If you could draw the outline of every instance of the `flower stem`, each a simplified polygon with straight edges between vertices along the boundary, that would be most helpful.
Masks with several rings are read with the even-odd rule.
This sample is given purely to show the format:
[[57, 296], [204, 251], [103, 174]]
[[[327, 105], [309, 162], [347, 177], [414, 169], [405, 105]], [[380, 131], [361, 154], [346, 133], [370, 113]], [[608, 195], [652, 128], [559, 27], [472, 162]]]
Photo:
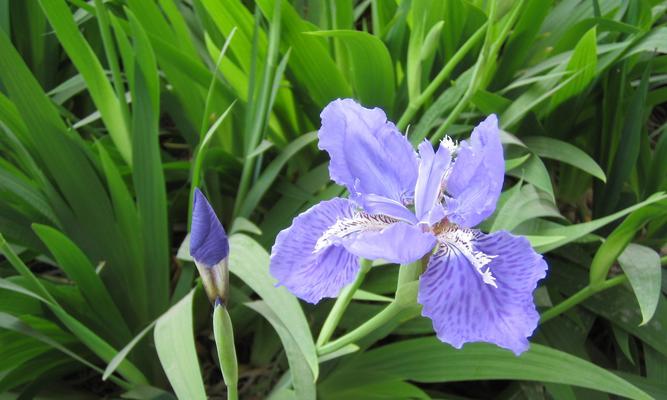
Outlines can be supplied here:
[[569, 310], [580, 303], [584, 301], [593, 295], [604, 290], [611, 288], [627, 281], [627, 275], [619, 275], [594, 286], [588, 285], [576, 293], [557, 305], [542, 313], [540, 319], [540, 323], [544, 323]]
[[344, 288], [342, 292], [337, 299], [333, 307], [324, 323], [317, 340], [316, 345], [318, 348], [323, 346], [328, 342], [339, 323], [343, 314], [350, 303], [355, 292], [360, 287], [372, 265], [372, 261], [363, 258], [360, 263], [360, 269], [354, 282], [350, 285]]
[[335, 340], [318, 348], [318, 355], [322, 356], [331, 353], [340, 349], [363, 338], [367, 335], [393, 320], [402, 312], [405, 308], [396, 303], [392, 302], [379, 313], [366, 322], [350, 332]]
[[420, 259], [411, 263], [400, 266], [398, 274], [397, 285], [397, 294], [400, 288], [400, 287], [410, 282], [416, 281], [423, 272], [424, 270], [424, 265], [427, 263], [430, 256], [430, 253]]
[[416, 280], [423, 271], [424, 261], [428, 255], [423, 258], [412, 263], [400, 266], [399, 271], [396, 296], [394, 300], [379, 313], [363, 324], [339, 338], [327, 344], [318, 344], [318, 355], [320, 356], [332, 353], [361, 339], [385, 325], [397, 319], [409, 319], [419, 315], [420, 309], [416, 301]]
[[227, 396], [228, 400], [238, 400], [238, 367], [234, 341], [233, 329], [231, 320], [224, 304], [218, 303], [214, 306], [213, 321], [214, 335], [221, 369], [224, 381], [227, 387]]

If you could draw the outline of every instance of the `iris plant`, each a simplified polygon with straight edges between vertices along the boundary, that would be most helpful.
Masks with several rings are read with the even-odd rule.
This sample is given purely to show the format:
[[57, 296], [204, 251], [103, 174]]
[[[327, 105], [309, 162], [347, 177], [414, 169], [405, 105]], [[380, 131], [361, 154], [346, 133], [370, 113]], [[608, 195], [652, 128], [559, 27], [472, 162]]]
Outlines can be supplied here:
[[436, 151], [427, 140], [418, 146], [418, 154], [380, 108], [368, 109], [349, 99], [332, 101], [321, 113], [322, 125], [319, 131], [319, 148], [328, 152], [331, 159], [329, 170], [332, 180], [348, 189], [350, 198], [336, 198], [319, 203], [295, 218], [291, 226], [279, 233], [272, 249], [270, 271], [278, 281], [296, 296], [310, 303], [316, 303], [326, 297], [334, 297], [359, 274], [361, 260], [381, 259], [402, 265], [424, 259], [426, 268], [419, 278], [418, 302], [422, 305], [422, 314], [432, 320], [434, 329], [439, 339], [457, 348], [468, 342], [490, 342], [519, 354], [528, 349], [528, 338], [536, 327], [539, 317], [533, 302], [533, 292], [539, 280], [545, 276], [547, 265], [541, 256], [534, 252], [526, 238], [503, 231], [486, 234], [474, 228], [493, 213], [502, 188], [504, 173], [504, 160], [496, 115], [491, 115], [475, 127], [470, 138], [457, 144], [449, 138], [440, 142]]

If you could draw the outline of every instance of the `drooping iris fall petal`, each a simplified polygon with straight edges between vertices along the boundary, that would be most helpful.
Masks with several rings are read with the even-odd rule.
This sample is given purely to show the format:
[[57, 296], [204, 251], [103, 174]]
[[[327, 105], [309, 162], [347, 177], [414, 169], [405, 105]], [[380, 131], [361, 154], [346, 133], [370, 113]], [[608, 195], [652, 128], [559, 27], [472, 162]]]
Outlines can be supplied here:
[[325, 297], [336, 297], [342, 288], [353, 281], [359, 269], [359, 258], [348, 251], [341, 244], [330, 242], [326, 243], [321, 239], [326, 231], [340, 219], [353, 217], [355, 206], [350, 200], [339, 198], [334, 199], [322, 202], [296, 217], [290, 227], [280, 232], [271, 251], [270, 272], [277, 279], [279, 284], [285, 287], [296, 296], [311, 303], [316, 303]]
[[[420, 278], [418, 302], [423, 305], [422, 314], [432, 320], [434, 329], [439, 339], [457, 348], [468, 342], [490, 342], [513, 351], [517, 355], [528, 349], [529, 345], [527, 338], [531, 336], [540, 318], [533, 301], [533, 292], [537, 286], [537, 282], [545, 276], [547, 266], [543, 258], [532, 249], [527, 239], [502, 231], [488, 235], [476, 232], [470, 244], [474, 254], [455, 244], [442, 243], [440, 248], [431, 258], [426, 271]], [[485, 281], [482, 273], [488, 268], [492, 278]]]

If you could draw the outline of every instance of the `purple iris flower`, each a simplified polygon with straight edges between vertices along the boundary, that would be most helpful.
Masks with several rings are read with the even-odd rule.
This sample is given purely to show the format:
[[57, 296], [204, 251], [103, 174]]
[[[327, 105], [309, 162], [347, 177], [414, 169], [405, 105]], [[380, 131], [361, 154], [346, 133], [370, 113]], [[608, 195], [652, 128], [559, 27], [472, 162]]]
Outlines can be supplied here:
[[225, 303], [227, 297], [229, 284], [227, 259], [229, 254], [229, 247], [228, 238], [224, 229], [211, 206], [200, 190], [196, 188], [194, 194], [190, 240], [190, 253], [194, 260], [201, 277], [204, 288], [209, 298], [212, 303]]
[[330, 178], [349, 189], [350, 199], [335, 198], [318, 204], [296, 217], [290, 227], [280, 232], [272, 249], [270, 270], [279, 283], [303, 300], [316, 304], [321, 298], [337, 296], [341, 289], [354, 280], [360, 267], [360, 258], [373, 259], [381, 258], [391, 262], [405, 264], [429, 255], [426, 271], [420, 276], [418, 302], [423, 306], [422, 314], [432, 320], [438, 339], [458, 348], [467, 342], [490, 342], [519, 354], [529, 348], [528, 337], [532, 335], [539, 318], [532, 295], [538, 281], [545, 276], [547, 265], [541, 256], [534, 252], [527, 239], [502, 231], [485, 234], [473, 228], [493, 213], [502, 188], [504, 173], [504, 162], [497, 117], [493, 114], [475, 127], [469, 140], [457, 144], [449, 138], [442, 140], [436, 152], [427, 140], [418, 146], [418, 154], [380, 108], [367, 109], [350, 99], [332, 101], [321, 113], [322, 126], [319, 132], [319, 147], [330, 154]]

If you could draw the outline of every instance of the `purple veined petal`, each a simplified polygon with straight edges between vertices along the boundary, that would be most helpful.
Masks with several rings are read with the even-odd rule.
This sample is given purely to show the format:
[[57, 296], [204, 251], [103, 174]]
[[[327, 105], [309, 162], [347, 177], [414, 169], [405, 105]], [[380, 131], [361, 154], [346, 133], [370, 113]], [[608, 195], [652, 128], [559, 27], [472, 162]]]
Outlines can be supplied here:
[[497, 117], [492, 114], [479, 124], [473, 131], [469, 141], [462, 141], [458, 148], [456, 158], [446, 184], [446, 191], [448, 195], [445, 199], [448, 219], [452, 222], [464, 227], [473, 227], [491, 215], [495, 209], [497, 201], [501, 191], [504, 177], [504, 162], [503, 151], [500, 139]]
[[421, 226], [409, 224], [402, 221], [396, 221], [381, 229], [366, 230], [344, 238], [341, 242], [349, 252], [367, 259], [383, 259], [389, 262], [403, 264], [413, 262], [421, 258], [433, 249], [436, 243], [435, 237], [431, 232], [422, 230]]
[[[359, 270], [359, 258], [346, 250], [342, 245], [336, 243], [320, 246], [321, 238], [338, 220], [352, 218], [355, 212], [355, 206], [349, 199], [335, 198], [331, 200], [321, 202], [295, 218], [291, 226], [279, 233], [271, 252], [270, 267], [270, 272], [278, 281], [279, 285], [285, 286], [291, 293], [304, 300], [311, 303], [316, 303], [325, 297], [336, 297], [342, 288], [354, 280]], [[323, 247], [316, 251], [317, 246]]]
[[493, 277], [485, 282], [481, 274], [462, 251], [455, 246], [440, 247], [431, 259], [426, 271], [420, 278], [418, 302], [423, 305], [422, 315], [432, 319], [434, 329], [439, 339], [457, 348], [468, 342], [489, 342], [510, 350], [518, 355], [528, 349], [529, 345], [527, 338], [531, 336], [540, 318], [533, 301], [533, 293], [539, 280], [546, 276], [547, 264], [540, 255], [534, 252], [526, 238], [515, 236], [505, 231], [499, 231], [489, 235], [469, 230], [474, 233], [472, 248], [491, 260], [485, 266]]
[[347, 187], [354, 197], [357, 192], [361, 194], [373, 194], [385, 197], [404, 204], [406, 198], [412, 198], [417, 177], [417, 158], [413, 148], [404, 136], [398, 131], [393, 123], [387, 121], [384, 111], [378, 108], [367, 109], [350, 99], [339, 99], [331, 102], [321, 113], [322, 125], [319, 131], [319, 148], [328, 152], [331, 159], [329, 170], [331, 178], [336, 182]]
[[[417, 218], [421, 221], [427, 222], [435, 217], [430, 215], [434, 207], [439, 206], [439, 202], [444, 178], [451, 161], [451, 156], [449, 150], [444, 146], [440, 145], [436, 153], [428, 140], [424, 141], [418, 146], [420, 160], [419, 165], [419, 175], [416, 183], [415, 196], [415, 211]], [[439, 220], [433, 221], [438, 223]]]
[[194, 194], [194, 198], [190, 238], [190, 255], [200, 264], [211, 267], [217, 264], [228, 256], [229, 252], [229, 245], [227, 236], [223, 227], [212, 208], [205, 197], [197, 187]]
[[418, 221], [413, 212], [397, 201], [385, 197], [372, 194], [359, 196], [356, 200], [367, 213], [372, 214], [377, 214], [386, 215], [415, 225]]

